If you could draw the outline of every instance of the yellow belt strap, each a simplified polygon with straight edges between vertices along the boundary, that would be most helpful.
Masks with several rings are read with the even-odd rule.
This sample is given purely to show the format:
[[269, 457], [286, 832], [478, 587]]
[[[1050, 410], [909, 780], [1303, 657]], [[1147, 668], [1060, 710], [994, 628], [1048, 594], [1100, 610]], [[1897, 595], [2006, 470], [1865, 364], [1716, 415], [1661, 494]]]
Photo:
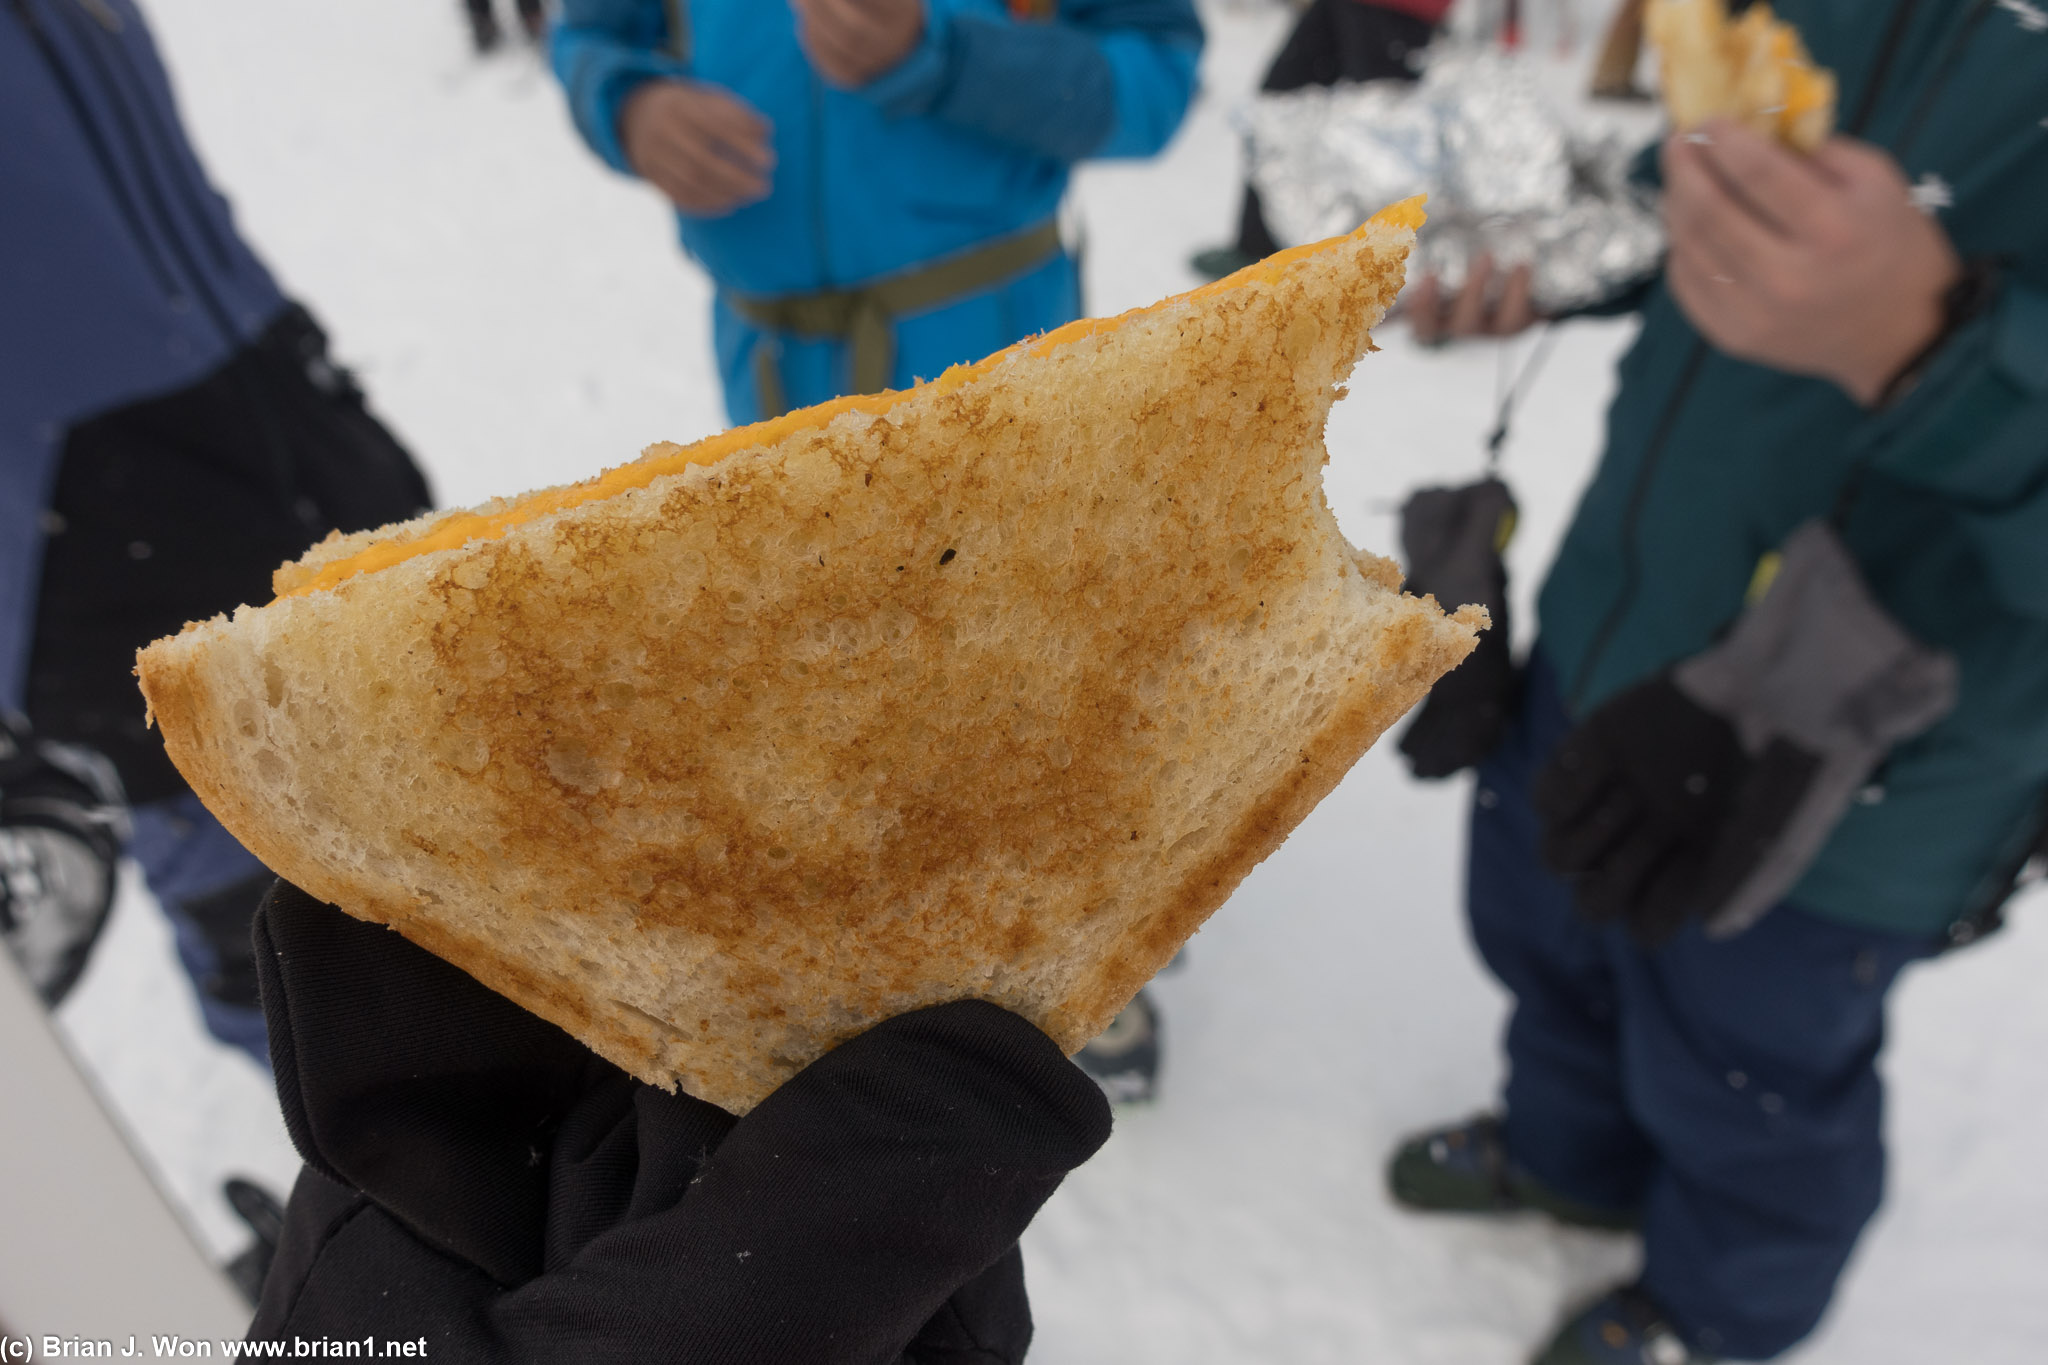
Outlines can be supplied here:
[[[925, 311], [983, 290], [1051, 260], [1060, 250], [1057, 223], [1050, 219], [1036, 226], [856, 287], [800, 295], [750, 296], [727, 290], [723, 296], [736, 313], [763, 330], [814, 339], [847, 340], [852, 353], [852, 393], [875, 393], [887, 388], [894, 369], [894, 322], [900, 316]], [[756, 376], [763, 419], [781, 414], [786, 408], [774, 346], [766, 341], [756, 350]]]

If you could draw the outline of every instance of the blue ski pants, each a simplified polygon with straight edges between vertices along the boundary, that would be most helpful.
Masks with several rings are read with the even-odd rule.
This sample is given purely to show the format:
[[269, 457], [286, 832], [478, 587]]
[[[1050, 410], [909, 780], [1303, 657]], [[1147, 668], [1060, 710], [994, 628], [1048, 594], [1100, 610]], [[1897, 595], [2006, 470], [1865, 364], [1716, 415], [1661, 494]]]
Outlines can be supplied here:
[[1531, 661], [1519, 714], [1502, 746], [1480, 769], [1471, 820], [1467, 896], [1471, 928], [1479, 954], [1516, 1000], [1506, 1032], [1505, 1140], [1512, 1160], [1558, 1192], [1597, 1207], [1638, 1211], [1645, 1245], [1643, 1284], [1696, 1349], [1738, 1359], [1767, 1359], [1787, 1349], [1814, 1329], [1861, 1230], [1879, 1206], [1883, 1189], [1882, 1090], [1877, 1070], [1887, 990], [1903, 966], [1936, 950], [1936, 942], [1854, 927], [1782, 904], [1737, 938], [1713, 942], [1692, 926], [1663, 948], [1647, 952], [1616, 927], [1589, 927], [1575, 916], [1568, 891], [1540, 865], [1531, 783], [1570, 722], [1555, 679], [1539, 653]]

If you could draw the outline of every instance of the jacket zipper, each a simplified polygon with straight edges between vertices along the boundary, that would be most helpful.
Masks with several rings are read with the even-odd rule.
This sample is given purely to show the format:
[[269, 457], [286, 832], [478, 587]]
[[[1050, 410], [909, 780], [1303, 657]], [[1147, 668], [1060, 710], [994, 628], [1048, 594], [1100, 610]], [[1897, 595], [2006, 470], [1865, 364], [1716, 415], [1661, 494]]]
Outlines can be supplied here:
[[1977, 4], [1968, 15], [1943, 54], [1935, 75], [1902, 129], [1895, 154], [1902, 164], [1930, 114], [1939, 96], [1943, 94], [1970, 39], [1996, 6], [1998, 0], [1977, 0]]
[[1619, 627], [1634, 604], [1641, 580], [1640, 519], [1654, 476], [1678, 416], [1696, 384], [1709, 350], [1707, 342], [1696, 337], [1687, 355], [1677, 383], [1660, 417], [1632, 486], [1623, 519], [1623, 576], [1619, 592], [1597, 629], [1570, 687], [1569, 704], [1574, 712], [1583, 709], [1591, 679]]
[[[1647, 448], [1630, 493], [1623, 526], [1624, 573], [1621, 588], [1594, 635], [1568, 692], [1570, 709], [1582, 712], [1594, 674], [1621, 624], [1634, 605], [1641, 583], [1640, 520], [1649, 492], [1678, 415], [1696, 385], [1710, 348], [1704, 339], [1696, 338]], [[1910, 22], [1920, 7], [1920, 0], [1901, 0], [1885, 33], [1870, 83], [1846, 132], [1858, 135], [1868, 124]], [[1902, 160], [1934, 103], [1949, 79], [1967, 39], [1993, 7], [1996, 0], [1980, 0], [1951, 44], [1938, 71], [1902, 134], [1895, 154]]]

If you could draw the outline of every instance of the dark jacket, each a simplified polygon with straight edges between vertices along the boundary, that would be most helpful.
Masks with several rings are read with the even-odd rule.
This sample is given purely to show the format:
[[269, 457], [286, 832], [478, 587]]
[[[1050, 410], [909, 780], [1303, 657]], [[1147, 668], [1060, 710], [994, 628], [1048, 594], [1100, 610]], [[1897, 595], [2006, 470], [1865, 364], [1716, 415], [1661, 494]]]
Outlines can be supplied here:
[[[1843, 120], [1892, 154], [1966, 259], [1997, 258], [2004, 280], [1995, 305], [1949, 340], [1917, 386], [1887, 411], [1865, 411], [1835, 386], [1724, 357], [1701, 340], [1660, 282], [1648, 294], [1641, 337], [1622, 362], [1606, 450], [1539, 599], [1543, 640], [1575, 715], [1712, 642], [1740, 611], [1758, 561], [1802, 521], [1828, 514], [1859, 470], [1845, 533], [1878, 597], [1919, 638], [1954, 652], [1961, 664], [1961, 702], [1945, 722], [1894, 752], [1867, 800], [1853, 809], [1791, 898], [1817, 913], [1854, 924], [1933, 933], [1974, 909], [2039, 823], [2048, 786], [2048, 30], [2035, 6], [1992, 0], [1789, 0], [1780, 9], [1841, 79]], [[1892, 59], [1880, 79], [1878, 54], [1903, 13]]]
[[0, 704], [20, 705], [43, 535], [40, 527], [66, 431], [85, 416], [190, 385], [262, 334], [286, 306], [268, 272], [237, 234], [227, 204], [208, 182], [183, 132], [165, 70], [134, 0], [0, 0], [0, 270]]

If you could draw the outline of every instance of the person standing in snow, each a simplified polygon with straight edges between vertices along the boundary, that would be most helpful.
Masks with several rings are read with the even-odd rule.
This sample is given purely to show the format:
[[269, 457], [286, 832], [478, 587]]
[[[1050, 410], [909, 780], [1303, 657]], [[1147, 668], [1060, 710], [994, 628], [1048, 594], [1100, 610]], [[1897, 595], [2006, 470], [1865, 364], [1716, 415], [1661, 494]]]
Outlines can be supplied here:
[[[1886, 994], [1902, 968], [1991, 928], [2048, 816], [2048, 21], [2040, 6], [2005, 0], [1789, 0], [1779, 10], [1841, 79], [1843, 134], [1808, 159], [1726, 121], [1661, 148], [1669, 259], [1638, 300], [1643, 331], [1622, 364], [1603, 456], [1540, 595], [1540, 629], [1506, 740], [1478, 769], [1466, 901], [1478, 952], [1514, 996], [1502, 1112], [1417, 1135], [1394, 1155], [1393, 1196], [1413, 1209], [1491, 1213], [1533, 1208], [1569, 1223], [1641, 1229], [1642, 1275], [1571, 1318], [1539, 1365], [1661, 1364], [1775, 1357], [1812, 1331], [1884, 1186], [1879, 1057]], [[1850, 616], [1885, 617], [1951, 685], [1944, 714], [1874, 753], [1875, 771], [1810, 838], [1793, 885], [1760, 915], [1729, 917], [1719, 890], [1797, 844], [1791, 819], [1814, 789], [1819, 757], [1781, 731], [1762, 752], [1739, 741], [1735, 722], [1769, 721], [1779, 698], [1719, 711], [1711, 675], [1782, 685], [1797, 704], [1864, 662], [1828, 645]], [[1780, 649], [1804, 674], [1746, 653], [1750, 627], [1792, 601], [1771, 586], [1820, 527], [1833, 533], [1866, 598], [1778, 620]], [[1857, 744], [1896, 698], [1866, 687], [1826, 713]], [[1515, 326], [1469, 298], [1453, 306], [1456, 330], [1478, 334]]]
[[[1055, 218], [1074, 163], [1085, 159], [1148, 157], [1162, 150], [1180, 125], [1192, 96], [1204, 32], [1190, 0], [648, 0], [565, 0], [551, 50], [578, 131], [608, 166], [649, 181], [675, 205], [682, 245], [718, 286], [711, 325], [730, 420], [746, 424], [846, 394], [900, 388], [1072, 320], [1081, 313], [1078, 264], [1061, 246]], [[1116, 1099], [1148, 1098], [1159, 1056], [1152, 1000], [1143, 993], [1080, 1058]]]
[[[1347, 82], [1383, 80], [1413, 81], [1419, 75], [1414, 63], [1450, 10], [1451, 0], [1313, 0], [1298, 20], [1259, 87], [1267, 94]], [[1211, 280], [1227, 275], [1281, 249], [1266, 224], [1256, 190], [1247, 183], [1242, 196], [1238, 234], [1234, 243], [1198, 252], [1190, 263], [1196, 272]]]
[[1060, 244], [1054, 217], [1077, 160], [1155, 155], [1174, 135], [1191, 99], [1203, 34], [1191, 0], [703, 0], [567, 0], [552, 38], [552, 56], [578, 131], [613, 169], [648, 180], [677, 206], [681, 243], [718, 286], [712, 326], [730, 419], [743, 424], [846, 394], [903, 386], [1078, 316], [1078, 269]]
[[306, 310], [287, 299], [243, 239], [191, 149], [148, 27], [132, 0], [6, 0], [0, 9], [0, 217], [0, 434], [0, 708], [26, 711], [40, 739], [71, 742], [110, 757], [133, 808], [132, 852], [170, 920], [210, 1032], [269, 1065], [249, 939], [253, 914], [273, 877], [200, 806], [149, 731], [132, 673], [136, 649], [192, 620], [269, 598], [269, 572], [330, 531], [366, 528], [416, 515], [430, 495], [412, 460], [368, 410], [351, 376], [328, 358], [324, 333]]

